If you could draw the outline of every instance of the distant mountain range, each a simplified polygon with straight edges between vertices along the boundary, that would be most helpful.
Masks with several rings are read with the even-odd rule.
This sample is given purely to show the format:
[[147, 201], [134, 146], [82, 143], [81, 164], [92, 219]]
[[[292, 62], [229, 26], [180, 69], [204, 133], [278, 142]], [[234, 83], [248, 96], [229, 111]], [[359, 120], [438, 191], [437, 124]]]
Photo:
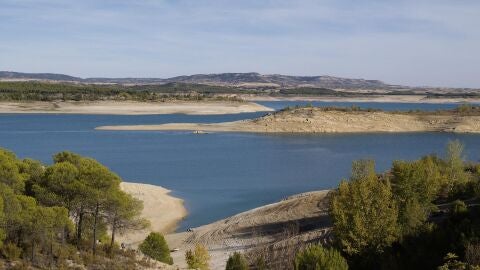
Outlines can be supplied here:
[[264, 75], [257, 73], [231, 73], [209, 74], [199, 74], [187, 76], [181, 76], [169, 78], [81, 78], [62, 74], [46, 73], [25, 73], [5, 71], [0, 71], [0, 80], [8, 80], [12, 81], [31, 80], [69, 82], [109, 84], [154, 84], [177, 83], [187, 83], [252, 88], [284, 88], [307, 87], [338, 89], [388, 89], [409, 88], [396, 85], [392, 85], [376, 80], [355, 79], [343, 78], [328, 76], [293, 76], [273, 74], [274, 75]]
[[83, 78], [71, 76], [63, 74], [47, 73], [25, 73], [6, 71], [0, 71], [0, 81], [22, 81], [31, 80], [55, 82], [65, 82], [91, 84], [110, 84], [133, 85], [160, 85], [176, 83], [198, 84], [261, 90], [272, 89], [315, 88], [323, 88], [335, 90], [344, 90], [358, 93], [365, 92], [374, 92], [378, 93], [389, 92], [403, 92], [408, 91], [414, 93], [480, 93], [480, 89], [466, 88], [414, 87], [388, 84], [378, 80], [354, 79], [329, 76], [294, 76], [275, 74], [266, 75], [252, 72], [250, 73], [229, 73], [207, 74], [200, 74], [167, 78]]

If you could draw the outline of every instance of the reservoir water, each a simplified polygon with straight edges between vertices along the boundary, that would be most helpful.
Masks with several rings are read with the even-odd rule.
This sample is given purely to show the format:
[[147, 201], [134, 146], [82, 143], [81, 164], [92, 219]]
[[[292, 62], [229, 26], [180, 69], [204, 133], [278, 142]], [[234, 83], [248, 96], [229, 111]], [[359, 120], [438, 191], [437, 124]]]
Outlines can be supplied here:
[[[149, 183], [163, 186], [172, 190], [174, 195], [185, 199], [189, 214], [182, 224], [180, 230], [208, 223], [248, 209], [276, 201], [290, 195], [301, 192], [335, 187], [342, 178], [348, 177], [352, 160], [363, 158], [376, 159], [378, 172], [387, 169], [394, 159], [415, 159], [432, 152], [442, 155], [445, 144], [450, 140], [458, 139], [465, 144], [468, 160], [480, 160], [480, 135], [470, 134], [436, 133], [370, 134], [274, 135], [227, 133], [197, 135], [187, 132], [120, 131], [95, 131], [94, 127], [104, 125], [151, 124], [178, 122], [222, 122], [257, 117], [264, 112], [233, 115], [200, 116], [178, 115], [157, 115], [135, 116], [40, 114], [0, 114], [0, 146], [14, 151], [20, 158], [31, 157], [50, 164], [52, 154], [66, 149], [97, 159], [117, 173], [126, 181]], [[426, 109], [432, 110], [456, 107], [452, 104], [354, 103], [359, 106], [395, 110]], [[277, 109], [298, 104], [300, 102], [261, 102]], [[351, 107], [352, 103], [328, 103], [313, 103], [324, 106], [339, 105]]]

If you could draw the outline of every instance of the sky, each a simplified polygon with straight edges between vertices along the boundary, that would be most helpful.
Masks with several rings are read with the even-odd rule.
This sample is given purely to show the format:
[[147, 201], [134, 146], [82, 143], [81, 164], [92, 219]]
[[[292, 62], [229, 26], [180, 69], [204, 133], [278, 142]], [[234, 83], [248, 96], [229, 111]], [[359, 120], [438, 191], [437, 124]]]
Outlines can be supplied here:
[[51, 72], [83, 77], [166, 77], [204, 73], [243, 72], [258, 72], [264, 74], [309, 75], [327, 75], [352, 78], [377, 79], [390, 83], [414, 86], [480, 87], [480, 1], [476, 0], [274, 0], [130, 0], [0, 0], [0, 70], [24, 72]]

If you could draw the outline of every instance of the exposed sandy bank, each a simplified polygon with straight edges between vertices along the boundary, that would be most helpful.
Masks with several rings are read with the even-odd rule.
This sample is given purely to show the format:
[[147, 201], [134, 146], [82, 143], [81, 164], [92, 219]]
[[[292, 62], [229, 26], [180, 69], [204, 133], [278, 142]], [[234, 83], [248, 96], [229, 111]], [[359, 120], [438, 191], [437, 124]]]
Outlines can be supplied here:
[[468, 116], [452, 113], [438, 115], [434, 113], [423, 113], [419, 114], [409, 113], [376, 112], [358, 111], [327, 111], [317, 108], [299, 108], [267, 115], [258, 119], [209, 124], [177, 123], [158, 125], [103, 126], [96, 129], [103, 130], [177, 130], [213, 132], [247, 132], [270, 133], [348, 133], [371, 132], [448, 132], [471, 133], [480, 133], [480, 115]]
[[428, 103], [432, 104], [455, 103], [480, 103], [480, 98], [458, 98], [444, 97], [432, 98], [425, 95], [369, 95], [353, 97], [320, 96], [299, 96], [277, 97], [253, 95], [241, 95], [240, 97], [245, 100], [252, 101], [314, 101], [337, 102], [369, 102], [392, 103]]
[[170, 190], [157, 186], [146, 184], [122, 182], [121, 185], [121, 189], [127, 193], [144, 202], [144, 208], [141, 216], [147, 219], [151, 222], [151, 227], [146, 230], [130, 232], [124, 235], [117, 236], [117, 242], [127, 244], [127, 246], [134, 248], [152, 231], [160, 232], [164, 234], [173, 232], [176, 228], [179, 221], [180, 221], [187, 215], [187, 211], [182, 200], [169, 195]]
[[[186, 266], [184, 256], [186, 250], [194, 248], [195, 244], [201, 244], [207, 247], [211, 256], [211, 269], [225, 269], [225, 263], [231, 253], [235, 251], [244, 251], [267, 244], [274, 244], [278, 245], [290, 241], [299, 241], [303, 242], [318, 241], [322, 242], [329, 241], [331, 234], [331, 222], [328, 216], [328, 210], [327, 191], [316, 191], [289, 197], [282, 201], [257, 208], [236, 215], [201, 227], [195, 228], [190, 232], [178, 233], [167, 235], [166, 239], [171, 248], [179, 248], [180, 250], [171, 254], [176, 264], [182, 267]], [[292, 227], [296, 227], [295, 232], [291, 232]]]
[[126, 115], [166, 114], [172, 114], [176, 113], [196, 115], [219, 114], [230, 114], [251, 112], [264, 111], [273, 111], [273, 109], [251, 102], [237, 102], [215, 101], [181, 102], [145, 102], [123, 101], [95, 101], [93, 102], [0, 102], [0, 113], [53, 113], [76, 114], [103, 114]]

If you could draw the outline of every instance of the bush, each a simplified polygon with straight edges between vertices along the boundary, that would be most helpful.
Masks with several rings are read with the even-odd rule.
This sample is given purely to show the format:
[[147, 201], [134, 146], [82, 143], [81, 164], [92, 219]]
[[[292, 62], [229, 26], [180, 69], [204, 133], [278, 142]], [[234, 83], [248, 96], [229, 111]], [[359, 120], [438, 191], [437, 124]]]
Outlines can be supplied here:
[[189, 267], [189, 268], [193, 269], [208, 270], [209, 268], [209, 263], [210, 257], [207, 250], [204, 246], [197, 244], [194, 250], [188, 250], [185, 255], [186, 261]]
[[333, 249], [326, 249], [318, 245], [312, 245], [297, 254], [294, 262], [296, 270], [348, 270], [348, 265], [346, 261], [337, 250]]
[[459, 200], [455, 200], [452, 204], [452, 213], [455, 215], [460, 215], [465, 213], [468, 212], [468, 209], [466, 205], [463, 201]]
[[140, 251], [147, 256], [152, 258], [158, 261], [163, 262], [169, 264], [173, 264], [173, 260], [170, 255], [170, 251], [168, 246], [164, 238], [160, 233], [152, 232], [147, 237], [139, 246]]
[[330, 213], [334, 226], [334, 232], [341, 248], [345, 252], [350, 255], [370, 255], [375, 256], [380, 254], [396, 240], [398, 236], [398, 226], [397, 222], [398, 210], [396, 203], [394, 200], [390, 183], [380, 180], [375, 173], [373, 161], [365, 160], [361, 160], [353, 162], [352, 169], [352, 175], [349, 182], [342, 181], [337, 189], [332, 195]]
[[235, 252], [229, 257], [229, 258], [226, 265], [226, 270], [248, 270], [248, 264], [245, 258], [241, 253]]
[[255, 269], [260, 270], [266, 270], [268, 269], [267, 266], [265, 259], [263, 257], [259, 257], [255, 262]]
[[2, 247], [1, 251], [3, 256], [9, 261], [14, 261], [20, 258], [21, 252], [22, 254], [22, 249], [18, 247], [13, 243], [9, 242]]
[[438, 270], [458, 270], [467, 269], [467, 265], [465, 263], [458, 260], [459, 259], [457, 255], [453, 253], [448, 253], [444, 258], [445, 263], [443, 265], [438, 267]]

